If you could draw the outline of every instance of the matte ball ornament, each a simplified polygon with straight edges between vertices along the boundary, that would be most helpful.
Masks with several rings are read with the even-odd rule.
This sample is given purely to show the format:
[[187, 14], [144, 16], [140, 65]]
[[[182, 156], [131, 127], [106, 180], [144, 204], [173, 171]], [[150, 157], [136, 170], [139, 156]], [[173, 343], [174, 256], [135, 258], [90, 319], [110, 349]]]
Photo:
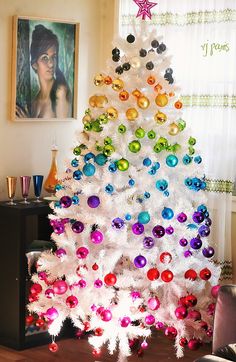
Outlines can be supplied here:
[[145, 323], [148, 325], [153, 325], [155, 322], [155, 317], [154, 316], [150, 314], [151, 315], [147, 315], [145, 318]]
[[208, 246], [210, 247], [204, 248], [202, 251], [202, 255], [203, 253], [204, 257], [209, 258], [213, 257], [215, 252], [213, 247]]
[[80, 221], [75, 221], [72, 225], [72, 227], [71, 227], [73, 231], [74, 232], [79, 234], [79, 233], [83, 232], [84, 228], [84, 224]]
[[164, 270], [161, 274], [161, 279], [165, 282], [167, 283], [172, 281], [172, 280], [174, 276], [173, 274], [170, 270], [166, 269], [168, 270]]
[[112, 314], [110, 310], [109, 309], [105, 309], [101, 312], [100, 317], [102, 320], [102, 321], [107, 322], [109, 322], [112, 318]]
[[60, 198], [60, 205], [64, 208], [69, 208], [71, 206], [72, 202], [71, 198], [68, 196], [64, 196]]
[[143, 109], [147, 109], [149, 107], [150, 103], [149, 99], [148, 98], [144, 96], [140, 96], [137, 100], [137, 104], [139, 108]]
[[190, 246], [195, 250], [197, 250], [201, 248], [202, 244], [202, 242], [200, 238], [192, 238], [190, 241]]
[[78, 305], [78, 300], [75, 296], [71, 295], [72, 296], [68, 296], [66, 300], [66, 304], [69, 308], [73, 309], [74, 308]]
[[113, 107], [109, 107], [106, 111], [108, 119], [113, 121], [117, 119], [118, 117], [118, 111]]
[[89, 250], [85, 247], [79, 247], [76, 251], [76, 256], [80, 259], [84, 259], [88, 256], [89, 252]]
[[84, 175], [89, 177], [94, 175], [96, 170], [96, 169], [94, 165], [90, 163], [86, 163], [83, 167], [83, 171]]
[[150, 130], [147, 135], [148, 135], [148, 138], [151, 139], [155, 139], [156, 135], [155, 131], [151, 130]]
[[129, 34], [126, 39], [128, 43], [133, 43], [135, 40], [135, 36], [133, 34]]
[[120, 321], [120, 326], [124, 328], [128, 327], [130, 325], [131, 321], [130, 317], [127, 316], [123, 317]]
[[175, 155], [171, 154], [170, 156], [169, 154], [166, 158], [166, 162], [167, 166], [171, 167], [175, 167], [178, 163], [178, 159]]
[[138, 118], [139, 115], [137, 110], [134, 108], [129, 108], [128, 110], [127, 108], [126, 115], [126, 116], [129, 121], [133, 121], [137, 118]]
[[45, 314], [45, 316], [46, 316], [48, 320], [52, 321], [56, 319], [59, 315], [59, 314], [56, 308], [52, 307], [48, 309], [47, 310]]
[[134, 263], [135, 267], [140, 268], [146, 267], [145, 266], [147, 262], [146, 258], [144, 256], [140, 255], [139, 254], [136, 258], [135, 256]]
[[208, 226], [204, 225], [202, 225], [198, 230], [199, 235], [202, 237], [207, 237], [210, 233], [210, 228]]
[[124, 90], [120, 92], [119, 95], [119, 99], [122, 101], [127, 101], [129, 98], [129, 93], [126, 91]]
[[135, 135], [137, 138], [143, 138], [145, 135], [145, 130], [143, 128], [139, 127], [137, 130], [136, 128]]
[[129, 161], [123, 158], [119, 160], [116, 163], [117, 167], [119, 171], [124, 171], [128, 170], [129, 166]]
[[183, 307], [185, 306], [179, 306], [181, 307], [177, 307], [175, 310], [175, 314], [177, 318], [178, 319], [182, 320], [186, 318], [188, 314], [187, 308]]
[[94, 78], [94, 82], [95, 86], [102, 86], [104, 83], [104, 76], [101, 74], [97, 74]]
[[141, 143], [137, 140], [133, 140], [135, 141], [130, 142], [128, 146], [128, 147], [130, 151], [130, 152], [135, 153], [139, 152], [141, 148]]
[[139, 222], [132, 225], [132, 232], [136, 235], [141, 235], [144, 231], [144, 227], [142, 223]]
[[121, 229], [123, 228], [125, 224], [124, 225], [124, 220], [120, 218], [116, 218], [112, 220], [112, 227], [116, 229]]
[[188, 343], [188, 348], [191, 350], [196, 350], [200, 347], [200, 343], [199, 340], [192, 338], [194, 339], [190, 339]]
[[155, 99], [156, 105], [160, 107], [165, 107], [168, 103], [168, 98], [166, 94], [158, 94], [156, 98]]
[[117, 278], [115, 274], [111, 273], [107, 274], [104, 278], [104, 281], [107, 286], [114, 286], [116, 284], [117, 280]]
[[159, 46], [159, 42], [155, 39], [153, 41], [152, 39], [151, 45], [153, 48], [157, 48]]
[[162, 212], [162, 217], [165, 219], [169, 220], [173, 218], [174, 214], [173, 210], [171, 208], [167, 208], [165, 207]]
[[164, 236], [165, 235], [165, 231], [164, 227], [160, 225], [156, 225], [152, 230], [153, 236], [157, 238], [160, 238]]
[[33, 294], [37, 294], [41, 293], [42, 289], [42, 286], [38, 283], [34, 283], [30, 288], [30, 293]]
[[195, 223], [199, 224], [203, 222], [205, 217], [204, 218], [204, 213], [199, 211], [195, 212], [194, 211], [192, 218]]
[[98, 196], [93, 195], [89, 197], [88, 198], [87, 203], [90, 208], [97, 208], [100, 204], [100, 200]]
[[124, 84], [122, 80], [118, 78], [117, 78], [113, 80], [112, 83], [112, 88], [113, 90], [118, 92], [122, 90], [124, 88]]
[[154, 239], [151, 237], [145, 237], [143, 240], [143, 246], [145, 249], [149, 249], [153, 248], [153, 247], [155, 243]]
[[160, 300], [156, 297], [151, 297], [148, 301], [148, 308], [152, 310], [153, 311], [158, 310], [160, 306]]
[[184, 279], [188, 279], [194, 281], [197, 279], [197, 275], [196, 271], [192, 269], [188, 269], [185, 273], [184, 277], [186, 278]]
[[178, 125], [174, 122], [172, 122], [168, 127], [168, 131], [169, 135], [175, 136], [176, 135], [180, 132], [179, 131]]
[[161, 263], [166, 264], [170, 263], [172, 260], [172, 255], [168, 252], [163, 252], [160, 254], [160, 258], [159, 258]]
[[149, 76], [147, 79], [147, 83], [150, 85], [154, 85], [156, 81], [155, 77], [153, 76]]
[[132, 57], [130, 60], [130, 64], [132, 68], [137, 69], [139, 69], [141, 65], [141, 62], [139, 57]]
[[187, 215], [184, 213], [182, 212], [177, 215], [177, 220], [181, 223], [183, 223], [187, 221]]
[[144, 212], [140, 212], [138, 215], [138, 222], [142, 224], [146, 224], [149, 223], [150, 219], [150, 214], [146, 211], [142, 211]]
[[216, 285], [212, 287], [211, 290], [211, 295], [214, 297], [212, 298], [217, 298], [219, 291], [219, 290], [221, 286], [220, 285]]
[[147, 274], [147, 278], [151, 281], [157, 280], [159, 278], [160, 274], [157, 268], [152, 268], [148, 270]]
[[104, 83], [107, 85], [113, 84], [112, 83], [112, 78], [110, 76], [106, 76], [104, 79]]
[[55, 294], [61, 295], [65, 293], [66, 293], [66, 292], [68, 288], [68, 286], [66, 282], [62, 280], [58, 280], [54, 282], [52, 286], [53, 290]]
[[177, 109], [181, 109], [183, 105], [182, 102], [178, 101], [177, 100], [174, 104], [175, 108]]
[[164, 333], [166, 337], [171, 338], [169, 339], [173, 339], [177, 336], [177, 332], [176, 328], [175, 328], [171, 326], [166, 328]]
[[102, 232], [98, 230], [94, 230], [96, 231], [92, 231], [90, 235], [91, 242], [93, 242], [95, 244], [100, 244], [103, 240], [104, 237]]
[[57, 352], [59, 348], [58, 347], [57, 343], [53, 342], [48, 345], [49, 351], [53, 353]]
[[166, 234], [171, 235], [174, 233], [174, 229], [171, 225], [169, 226], [165, 229]]

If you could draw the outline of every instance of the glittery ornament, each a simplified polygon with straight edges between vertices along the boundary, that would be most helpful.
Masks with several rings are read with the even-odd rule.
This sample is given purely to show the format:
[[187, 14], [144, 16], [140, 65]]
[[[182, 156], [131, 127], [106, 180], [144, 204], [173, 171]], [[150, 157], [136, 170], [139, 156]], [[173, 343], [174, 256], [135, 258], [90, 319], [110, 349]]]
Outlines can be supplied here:
[[158, 94], [156, 98], [155, 97], [155, 101], [157, 105], [157, 106], [161, 107], [165, 107], [168, 103], [168, 98], [166, 94]]
[[152, 16], [150, 11], [153, 7], [157, 5], [157, 3], [151, 2], [148, 0], [141, 0], [143, 1], [138, 0], [134, 0], [134, 1], [139, 8], [139, 10], [136, 16], [137, 17], [141, 16], [143, 21], [144, 20], [145, 20], [147, 16], [150, 20]]
[[146, 267], [145, 266], [147, 262], [146, 258], [144, 256], [140, 255], [139, 254], [136, 258], [135, 256], [134, 263], [135, 267], [140, 268]]
[[166, 122], [167, 118], [166, 114], [165, 114], [162, 112], [158, 111], [155, 115], [154, 118], [156, 122], [160, 125], [164, 124]]
[[120, 218], [116, 218], [112, 220], [112, 227], [116, 229], [121, 229], [123, 228], [125, 224], [124, 225], [124, 220]]
[[133, 121], [139, 116], [138, 111], [134, 108], [129, 108], [128, 110], [127, 108], [126, 115], [127, 119], [131, 121]]

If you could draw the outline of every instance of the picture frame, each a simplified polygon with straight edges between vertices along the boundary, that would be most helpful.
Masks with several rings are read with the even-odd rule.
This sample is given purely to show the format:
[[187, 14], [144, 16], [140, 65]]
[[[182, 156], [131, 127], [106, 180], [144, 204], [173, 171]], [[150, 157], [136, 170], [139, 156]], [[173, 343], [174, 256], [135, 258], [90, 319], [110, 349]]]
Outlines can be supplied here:
[[13, 43], [12, 66], [12, 88], [11, 119], [18, 122], [23, 121], [48, 121], [69, 120], [77, 118], [78, 65], [79, 33], [79, 23], [71, 21], [55, 19], [23, 16], [14, 15], [13, 20]]

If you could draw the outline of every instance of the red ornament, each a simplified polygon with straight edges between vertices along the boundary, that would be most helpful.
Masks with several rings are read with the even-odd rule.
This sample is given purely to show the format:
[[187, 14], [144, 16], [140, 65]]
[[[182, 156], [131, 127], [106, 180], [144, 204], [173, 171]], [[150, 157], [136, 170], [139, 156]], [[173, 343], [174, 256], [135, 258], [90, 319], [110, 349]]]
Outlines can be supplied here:
[[34, 321], [34, 317], [32, 315], [28, 315], [27, 317], [26, 315], [26, 325], [31, 325]]
[[42, 328], [44, 326], [45, 322], [42, 318], [40, 318], [36, 320], [35, 325], [40, 328]]
[[150, 11], [151, 9], [152, 8], [157, 5], [157, 3], [151, 2], [148, 0], [132, 0], [139, 6], [139, 10], [136, 16], [137, 17], [142, 16], [142, 20], [145, 20], [146, 16], [151, 19], [151, 15], [152, 16]]
[[208, 328], [208, 324], [204, 321], [200, 321], [199, 324], [202, 329], [206, 331]]
[[200, 346], [200, 341], [194, 338], [192, 339], [190, 339], [188, 343], [188, 348], [191, 350], [197, 350]]
[[188, 317], [189, 319], [193, 319], [195, 321], [201, 320], [201, 313], [197, 310], [191, 310], [190, 312], [189, 310]]
[[175, 328], [171, 326], [172, 327], [167, 327], [165, 330], [165, 336], [166, 336], [171, 339], [173, 339], [177, 336], [177, 332], [176, 328]]
[[212, 287], [211, 291], [211, 295], [215, 298], [217, 298], [220, 287], [220, 285], [216, 285]]
[[205, 268], [201, 270], [200, 273], [200, 278], [206, 281], [210, 279], [211, 275], [211, 271], [207, 268]]
[[212, 303], [208, 305], [207, 309], [208, 315], [209, 315], [213, 316], [215, 311], [216, 304], [214, 303]]
[[29, 302], [31, 303], [38, 300], [38, 294], [30, 294], [28, 298]]
[[104, 331], [103, 330], [103, 329], [99, 327], [100, 328], [96, 328], [94, 333], [95, 333], [96, 336], [102, 336]]
[[110, 286], [114, 286], [116, 283], [117, 279], [115, 274], [111, 273], [107, 274], [104, 278], [104, 281], [106, 285]]
[[164, 282], [168, 282], [172, 281], [173, 277], [173, 273], [169, 270], [164, 270], [161, 274], [161, 278]]
[[143, 349], [141, 348], [140, 348], [137, 353], [138, 357], [142, 357], [144, 353]]
[[72, 296], [68, 296], [66, 300], [66, 305], [70, 308], [75, 308], [78, 304], [78, 300], [75, 296], [71, 295]]
[[30, 288], [30, 293], [33, 294], [39, 294], [42, 290], [42, 286], [40, 284], [36, 283], [34, 283]]
[[96, 264], [93, 264], [92, 268], [94, 271], [98, 270], [99, 266], [95, 263]]
[[187, 344], [188, 343], [186, 338], [185, 337], [181, 337], [183, 338], [180, 338], [179, 343], [181, 347], [185, 347]]
[[147, 275], [148, 279], [152, 281], [156, 280], [158, 279], [160, 274], [158, 270], [159, 269], [153, 268], [152, 268], [148, 270]]
[[189, 279], [193, 281], [197, 279], [197, 274], [195, 270], [191, 269], [190, 269], [186, 271], [184, 277], [185, 275], [185, 279]]
[[97, 348], [98, 349], [93, 349], [92, 353], [94, 357], [100, 357], [101, 353], [101, 350]]
[[166, 264], [170, 263], [172, 259], [172, 255], [168, 252], [165, 252], [161, 253], [160, 257], [160, 261], [164, 264]]
[[175, 311], [175, 314], [178, 320], [179, 319], [181, 320], [187, 317], [188, 313], [187, 309], [185, 308], [187, 307], [181, 306], [179, 307], [177, 307]]
[[192, 307], [196, 305], [197, 304], [197, 300], [196, 296], [195, 296], [191, 294], [189, 296], [188, 294], [185, 298], [185, 303], [187, 307]]
[[90, 326], [91, 328], [90, 323], [90, 322], [87, 321], [83, 323], [84, 325], [84, 331], [86, 331], [90, 330]]
[[58, 347], [57, 343], [53, 342], [50, 344], [49, 343], [49, 347], [48, 345], [50, 351], [54, 353], [58, 351]]

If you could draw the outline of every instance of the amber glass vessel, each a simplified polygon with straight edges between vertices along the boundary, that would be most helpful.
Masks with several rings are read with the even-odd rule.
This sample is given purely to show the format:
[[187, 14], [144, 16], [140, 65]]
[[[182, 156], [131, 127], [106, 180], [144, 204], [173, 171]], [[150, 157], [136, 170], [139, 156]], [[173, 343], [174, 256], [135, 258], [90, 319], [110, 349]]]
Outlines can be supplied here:
[[54, 195], [55, 193], [55, 187], [58, 182], [57, 175], [58, 170], [57, 169], [57, 162], [56, 158], [58, 150], [56, 149], [52, 149], [51, 152], [51, 165], [49, 173], [44, 183], [44, 190], [48, 192], [49, 194]]

